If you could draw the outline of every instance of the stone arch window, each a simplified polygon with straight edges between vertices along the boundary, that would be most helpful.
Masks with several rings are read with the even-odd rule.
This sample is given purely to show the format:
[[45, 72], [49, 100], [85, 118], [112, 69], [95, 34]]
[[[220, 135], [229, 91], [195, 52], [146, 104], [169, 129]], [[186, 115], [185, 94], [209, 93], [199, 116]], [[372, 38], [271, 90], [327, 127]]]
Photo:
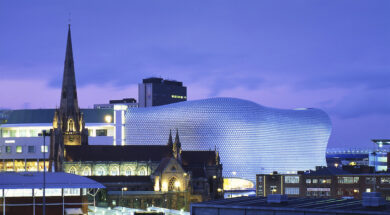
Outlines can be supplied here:
[[134, 175], [134, 169], [130, 167], [128, 167], [125, 169], [125, 173], [123, 173], [127, 176]]
[[143, 167], [138, 171], [138, 175], [141, 176], [146, 176], [146, 169], [147, 168]]
[[82, 175], [85, 176], [91, 176], [91, 172], [92, 172], [90, 167], [85, 167], [83, 170]]
[[118, 176], [119, 174], [119, 168], [116, 166], [112, 167], [110, 169], [110, 175], [113, 176]]
[[168, 191], [175, 191], [179, 190], [179, 186], [180, 186], [179, 180], [175, 177], [171, 177], [169, 180], [168, 187]]
[[106, 175], [106, 173], [105, 168], [100, 166], [100, 168], [99, 166], [96, 170], [96, 175], [98, 176], [102, 176]]
[[69, 169], [69, 173], [72, 174], [77, 174], [77, 169], [73, 166]]
[[69, 132], [73, 132], [74, 130], [74, 123], [73, 119], [69, 119], [68, 122], [68, 130]]

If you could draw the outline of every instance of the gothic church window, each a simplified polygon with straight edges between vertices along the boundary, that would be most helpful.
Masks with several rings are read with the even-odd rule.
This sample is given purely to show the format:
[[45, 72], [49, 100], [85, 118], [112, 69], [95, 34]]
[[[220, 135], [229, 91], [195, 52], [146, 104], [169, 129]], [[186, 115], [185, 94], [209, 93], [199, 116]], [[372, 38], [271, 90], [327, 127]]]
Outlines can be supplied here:
[[178, 189], [178, 180], [174, 177], [173, 177], [169, 179], [168, 187], [168, 191], [174, 191]]
[[106, 174], [105, 171], [106, 170], [102, 167], [98, 167], [96, 170], [96, 175], [98, 176], [102, 176]]
[[110, 170], [110, 174], [111, 176], [115, 176], [119, 175], [119, 168], [117, 167], [112, 167]]
[[144, 167], [140, 169], [138, 173], [139, 176], [145, 176], [146, 174], [146, 170]]
[[69, 132], [73, 132], [74, 130], [74, 121], [71, 119], [69, 119], [68, 124], [68, 130]]
[[83, 170], [83, 176], [91, 176], [91, 168], [89, 167], [85, 167]]
[[125, 175], [127, 176], [134, 175], [134, 172], [132, 168], [131, 167], [127, 167], [125, 171]]
[[73, 166], [72, 166], [69, 171], [70, 174], [77, 174], [77, 171], [75, 167]]

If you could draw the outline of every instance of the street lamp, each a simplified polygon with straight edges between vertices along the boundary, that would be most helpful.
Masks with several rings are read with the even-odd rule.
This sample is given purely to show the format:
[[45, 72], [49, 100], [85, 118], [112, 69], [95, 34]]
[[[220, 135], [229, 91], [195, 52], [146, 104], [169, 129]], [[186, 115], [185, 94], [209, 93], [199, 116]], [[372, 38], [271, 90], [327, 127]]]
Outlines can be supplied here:
[[45, 212], [45, 208], [46, 204], [45, 199], [45, 195], [46, 177], [45, 173], [46, 167], [46, 158], [45, 153], [46, 155], [46, 150], [45, 137], [51, 135], [51, 134], [50, 130], [48, 133], [46, 130], [42, 130], [42, 133], [39, 134], [39, 136], [43, 136], [43, 169], [43, 195], [42, 199], [43, 205], [43, 215], [47, 214]]
[[127, 187], [123, 187], [121, 188], [122, 194], [121, 199], [122, 207], [124, 205], [123, 202], [124, 202], [123, 195], [123, 191], [127, 191]]

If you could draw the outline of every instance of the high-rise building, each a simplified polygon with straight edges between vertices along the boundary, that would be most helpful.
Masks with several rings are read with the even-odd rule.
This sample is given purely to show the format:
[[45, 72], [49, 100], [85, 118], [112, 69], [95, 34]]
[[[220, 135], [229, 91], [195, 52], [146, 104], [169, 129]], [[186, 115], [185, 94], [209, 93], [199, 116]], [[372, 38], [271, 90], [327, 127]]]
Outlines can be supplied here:
[[152, 78], [143, 79], [143, 82], [139, 86], [139, 107], [147, 107], [164, 105], [183, 101], [187, 101], [187, 89], [182, 82], [175, 81], [171, 80], [165, 80], [161, 78], [152, 77]]

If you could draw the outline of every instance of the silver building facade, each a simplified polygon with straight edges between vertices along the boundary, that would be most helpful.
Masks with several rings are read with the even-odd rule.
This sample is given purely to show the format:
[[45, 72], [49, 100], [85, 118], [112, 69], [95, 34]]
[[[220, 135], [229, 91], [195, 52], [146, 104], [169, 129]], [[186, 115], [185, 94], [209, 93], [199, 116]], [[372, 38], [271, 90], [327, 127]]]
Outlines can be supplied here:
[[220, 152], [221, 162], [224, 166], [223, 171], [224, 177], [241, 178], [255, 181], [255, 175], [261, 173], [270, 173], [274, 171], [285, 173], [293, 173], [300, 170], [313, 169], [317, 166], [326, 166], [326, 161], [325, 157], [327, 145], [331, 131], [331, 120], [324, 111], [317, 109], [305, 109], [285, 110], [265, 107], [250, 101], [232, 98], [213, 98], [203, 100], [189, 101], [149, 108], [130, 108], [125, 111], [125, 138], [126, 145], [152, 145], [165, 144], [170, 130], [178, 129], [183, 150], [212, 150], [216, 149]]

